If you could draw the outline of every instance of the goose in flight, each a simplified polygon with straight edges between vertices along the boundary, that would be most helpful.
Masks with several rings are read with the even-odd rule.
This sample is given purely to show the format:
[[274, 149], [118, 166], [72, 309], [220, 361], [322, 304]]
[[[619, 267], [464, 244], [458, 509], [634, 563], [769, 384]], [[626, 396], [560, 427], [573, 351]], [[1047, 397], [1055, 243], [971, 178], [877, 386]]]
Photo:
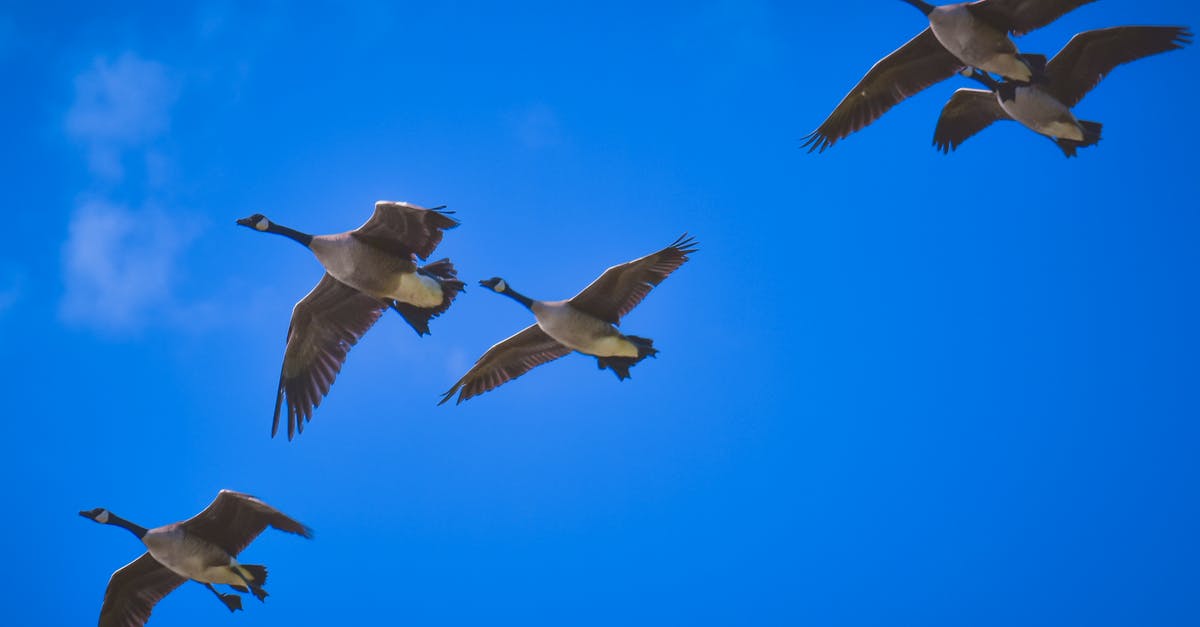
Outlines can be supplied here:
[[497, 277], [479, 282], [485, 287], [511, 298], [532, 312], [537, 320], [534, 324], [491, 347], [459, 381], [445, 393], [439, 404], [444, 404], [458, 393], [457, 403], [491, 390], [535, 367], [576, 351], [596, 358], [600, 369], [610, 368], [620, 381], [629, 377], [629, 368], [657, 352], [650, 339], [621, 333], [616, 326], [651, 290], [689, 259], [690, 254], [696, 252], [695, 241], [686, 234], [662, 250], [629, 262], [608, 268], [603, 274], [571, 299], [559, 301], [544, 301], [532, 299], [517, 292], [504, 279]]
[[276, 396], [271, 435], [276, 435], [285, 401], [288, 440], [301, 431], [330, 388], [350, 350], [388, 308], [396, 310], [420, 336], [429, 333], [429, 320], [447, 310], [463, 286], [448, 258], [419, 266], [416, 259], [426, 260], [442, 240], [443, 232], [460, 224], [439, 207], [428, 209], [404, 202], [379, 201], [368, 221], [355, 230], [331, 235], [311, 235], [274, 223], [260, 213], [238, 220], [238, 224], [259, 232], [283, 235], [310, 249], [325, 269], [324, 277], [293, 309]]
[[1046, 65], [1045, 79], [1027, 83], [996, 80], [984, 72], [972, 68], [968, 76], [983, 84], [988, 90], [958, 89], [943, 108], [934, 135], [933, 144], [944, 153], [954, 150], [967, 139], [999, 120], [1015, 120], [1052, 140], [1068, 158], [1075, 156], [1078, 148], [1094, 145], [1100, 139], [1101, 123], [1078, 120], [1071, 109], [1116, 66], [1148, 56], [1180, 48], [1190, 42], [1191, 34], [1186, 28], [1173, 26], [1121, 26], [1080, 32]]
[[1013, 80], [1028, 81], [1039, 75], [1046, 58], [1040, 55], [1021, 54], [1008, 35], [1022, 35], [1049, 24], [1069, 11], [1096, 0], [984, 0], [935, 6], [921, 0], [902, 0], [927, 15], [929, 27], [874, 65], [817, 129], [808, 135], [802, 145], [812, 151], [822, 152], [838, 141], [870, 124], [898, 103], [968, 67], [975, 67]]
[[238, 563], [236, 557], [268, 526], [307, 538], [313, 537], [310, 529], [253, 496], [222, 489], [215, 500], [201, 512], [187, 520], [149, 529], [123, 519], [103, 508], [81, 511], [80, 515], [98, 523], [120, 527], [132, 532], [147, 547], [147, 552], [112, 574], [106, 590], [99, 618], [99, 627], [137, 627], [145, 624], [155, 606], [161, 599], [188, 580], [196, 581], [212, 591], [231, 612], [241, 609], [241, 597], [235, 594], [218, 592], [212, 584], [228, 585], [240, 592], [251, 592], [262, 602], [268, 595], [263, 588], [268, 574], [265, 566]]

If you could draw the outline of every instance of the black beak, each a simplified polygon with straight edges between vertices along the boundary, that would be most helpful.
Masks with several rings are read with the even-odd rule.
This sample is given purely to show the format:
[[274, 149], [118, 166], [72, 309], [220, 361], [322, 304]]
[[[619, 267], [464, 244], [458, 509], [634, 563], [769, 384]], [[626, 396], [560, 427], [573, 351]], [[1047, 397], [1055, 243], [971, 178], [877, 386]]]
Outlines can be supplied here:
[[481, 280], [477, 283], [481, 286], [486, 287], [490, 287], [490, 285], [485, 280]]
[[250, 218], [241, 218], [236, 221], [236, 224], [243, 226], [249, 227], [253, 227], [253, 224]]
[[86, 518], [91, 518], [89, 514], [90, 513], [85, 511], [81, 511], [80, 510], [79, 515]]

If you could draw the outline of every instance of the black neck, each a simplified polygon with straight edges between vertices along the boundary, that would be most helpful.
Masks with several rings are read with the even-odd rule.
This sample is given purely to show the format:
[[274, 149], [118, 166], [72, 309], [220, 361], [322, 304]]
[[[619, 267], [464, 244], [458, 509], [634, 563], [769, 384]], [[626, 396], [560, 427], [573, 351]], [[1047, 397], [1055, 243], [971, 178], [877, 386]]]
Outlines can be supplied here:
[[509, 297], [521, 304], [527, 308], [532, 308], [532, 299], [525, 296], [506, 286], [504, 291], [498, 292]]
[[313, 238], [311, 235], [297, 231], [293, 229], [271, 222], [266, 230], [266, 232], [282, 235], [291, 239], [307, 247], [309, 246]]
[[106, 524], [118, 526], [127, 529], [140, 539], [147, 533], [147, 529], [115, 515], [110, 512], [108, 520]]
[[989, 89], [995, 91], [1000, 88], [1000, 83], [998, 82], [985, 72], [978, 70], [973, 70], [968, 77], [980, 83]]
[[920, 0], [902, 0], [921, 11], [927, 16], [934, 10], [935, 6]]

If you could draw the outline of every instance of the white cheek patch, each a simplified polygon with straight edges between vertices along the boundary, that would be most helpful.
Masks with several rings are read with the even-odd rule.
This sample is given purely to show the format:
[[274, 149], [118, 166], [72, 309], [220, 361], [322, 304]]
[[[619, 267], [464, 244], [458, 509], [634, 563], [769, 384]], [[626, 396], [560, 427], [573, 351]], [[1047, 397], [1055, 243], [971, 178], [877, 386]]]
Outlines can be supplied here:
[[98, 523], [108, 523], [110, 514], [108, 510], [102, 510], [95, 519]]
[[504, 292], [507, 288], [507, 283], [502, 279], [497, 282], [493, 288], [497, 292]]
[[270, 221], [265, 217], [256, 222], [254, 226], [256, 230], [262, 231], [266, 231], [270, 225]]

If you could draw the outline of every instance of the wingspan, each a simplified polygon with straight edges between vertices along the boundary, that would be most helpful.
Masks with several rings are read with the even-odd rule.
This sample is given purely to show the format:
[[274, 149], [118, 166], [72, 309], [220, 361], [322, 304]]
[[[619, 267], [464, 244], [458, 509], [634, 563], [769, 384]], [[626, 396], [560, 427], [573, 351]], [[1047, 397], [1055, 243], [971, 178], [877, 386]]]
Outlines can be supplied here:
[[99, 619], [99, 627], [140, 627], [146, 623], [155, 605], [168, 594], [187, 580], [164, 566], [146, 552], [139, 557], [112, 574], [106, 589]]
[[493, 389], [520, 376], [535, 367], [569, 354], [571, 349], [559, 343], [548, 335], [535, 323], [514, 335], [492, 346], [458, 382], [445, 393], [438, 405], [444, 404], [458, 392], [456, 404]]
[[657, 252], [626, 263], [610, 267], [599, 277], [568, 302], [572, 307], [613, 324], [619, 324], [621, 318], [638, 305], [651, 290], [689, 259], [688, 255], [697, 251], [695, 239], [685, 234], [668, 246]]
[[217, 497], [201, 512], [179, 524], [188, 532], [219, 546], [231, 555], [236, 556], [269, 526], [287, 532], [311, 538], [313, 533], [308, 527], [286, 515], [254, 496], [229, 490], [221, 490]]
[[1097, 0], [981, 0], [968, 5], [968, 9], [975, 16], [1002, 31], [1017, 35], [1022, 35], [1047, 25], [1069, 12], [1083, 5], [1088, 4]]
[[1010, 118], [997, 101], [996, 95], [992, 91], [960, 88], [956, 90], [941, 112], [935, 131], [933, 142], [936, 147], [944, 153], [952, 151], [967, 139], [978, 133], [996, 121]]
[[276, 435], [285, 398], [289, 441], [298, 429], [302, 432], [305, 421], [311, 420], [313, 411], [328, 392], [350, 350], [381, 316], [387, 305], [383, 301], [358, 291], [325, 274], [315, 288], [294, 306], [278, 388], [271, 434]]
[[1110, 72], [1119, 65], [1148, 56], [1181, 48], [1191, 42], [1192, 33], [1186, 27], [1160, 26], [1123, 26], [1088, 31], [1075, 35], [1068, 43], [1047, 65], [1046, 72], [1051, 81], [1042, 88], [1069, 107], [1073, 107]]
[[898, 103], [934, 84], [951, 77], [963, 67], [963, 63], [940, 44], [930, 29], [926, 28], [921, 33], [875, 64], [816, 130], [807, 136], [802, 146], [821, 152], [840, 140], [872, 123]]
[[428, 258], [443, 238], [443, 231], [457, 227], [460, 222], [450, 217], [450, 213], [439, 208], [428, 209], [404, 202], [378, 201], [373, 214], [359, 229], [351, 231], [351, 235], [370, 245], [381, 248], [399, 256], [415, 255], [423, 259]]

